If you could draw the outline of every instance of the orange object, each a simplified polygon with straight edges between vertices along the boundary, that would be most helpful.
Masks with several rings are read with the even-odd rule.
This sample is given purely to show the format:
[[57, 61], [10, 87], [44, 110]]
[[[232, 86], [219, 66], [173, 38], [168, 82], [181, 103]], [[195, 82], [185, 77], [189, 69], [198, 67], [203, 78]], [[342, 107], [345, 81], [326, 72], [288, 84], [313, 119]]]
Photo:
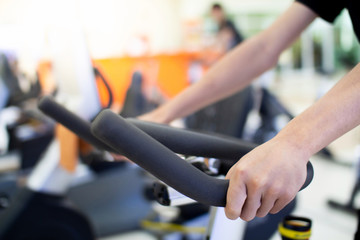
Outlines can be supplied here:
[[[127, 90], [131, 82], [132, 76], [135, 71], [139, 71], [143, 76], [145, 87], [153, 86], [157, 86], [166, 98], [172, 98], [189, 85], [188, 74], [189, 65], [193, 59], [198, 59], [200, 54], [194, 53], [177, 53], [175, 54], [161, 54], [152, 56], [132, 57], [125, 56], [125, 57], [101, 59], [94, 59], [93, 64], [101, 73], [107, 81], [112, 91], [114, 104], [122, 106], [123, 105]], [[56, 82], [52, 73], [52, 66], [50, 61], [43, 61], [38, 64], [38, 69], [39, 80], [43, 90], [43, 94], [48, 94], [53, 92], [56, 87]], [[97, 77], [97, 86], [102, 106], [106, 106], [108, 102], [109, 98], [108, 92], [103, 83]]]
[[39, 63], [37, 69], [38, 78], [41, 86], [43, 96], [44, 95], [51, 94], [56, 88], [56, 82], [52, 73], [52, 67], [51, 62], [45, 61], [43, 61]]
[[[106, 59], [98, 59], [94, 60], [95, 64], [102, 69], [103, 73], [105, 73], [113, 89], [114, 102], [123, 105], [127, 90], [131, 82], [132, 74], [136, 71], [141, 72], [144, 78], [144, 85], [156, 85], [166, 97], [171, 98], [173, 97], [189, 85], [188, 76], [188, 67], [194, 56], [193, 54], [183, 53], [177, 54], [164, 54], [152, 56], [136, 57], [126, 57]], [[105, 101], [106, 96], [101, 96], [102, 101]]]
[[60, 146], [60, 166], [67, 171], [71, 173], [75, 172], [78, 161], [79, 151], [79, 140], [77, 136], [69, 130], [67, 129], [63, 126], [59, 124], [57, 124], [55, 128], [56, 134], [56, 136], [59, 142]]

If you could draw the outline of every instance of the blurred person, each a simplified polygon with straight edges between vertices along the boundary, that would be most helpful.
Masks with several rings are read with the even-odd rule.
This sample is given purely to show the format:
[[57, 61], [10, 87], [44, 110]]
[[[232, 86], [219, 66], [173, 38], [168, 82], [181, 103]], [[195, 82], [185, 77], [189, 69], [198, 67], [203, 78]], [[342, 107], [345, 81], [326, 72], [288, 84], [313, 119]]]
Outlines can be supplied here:
[[[358, 64], [346, 75], [328, 92], [314, 104], [287, 124], [275, 137], [250, 152], [231, 168], [226, 177], [230, 181], [225, 210], [228, 219], [235, 219], [239, 217], [249, 222], [256, 216], [263, 217], [270, 213], [277, 213], [293, 199], [305, 181], [306, 175], [306, 165], [310, 157], [336, 139], [360, 124], [360, 64]], [[310, 24], [318, 17], [332, 23], [342, 10], [346, 8], [350, 14], [355, 34], [360, 40], [360, 1], [356, 0], [341, 1], [311, 0], [295, 0], [284, 13], [280, 15], [274, 23], [262, 32], [240, 44], [214, 65], [201, 80], [189, 87], [174, 98], [153, 111], [140, 117], [140, 119], [162, 123], [168, 123], [175, 119], [186, 116], [208, 105], [234, 94], [247, 86], [258, 76], [267, 70], [275, 66], [282, 51], [289, 47]], [[359, 229], [355, 239], [360, 239]]]
[[211, 8], [211, 17], [214, 19], [218, 26], [216, 39], [222, 49], [222, 51], [226, 52], [230, 50], [243, 41], [243, 38], [239, 31], [236, 28], [234, 24], [231, 20], [227, 18], [226, 14], [222, 6], [218, 3], [214, 3]]
[[[247, 111], [252, 107], [252, 90], [249, 88], [223, 100], [210, 105], [188, 116], [185, 120], [185, 126], [190, 129], [218, 133], [235, 137], [241, 137], [243, 133], [243, 129], [246, 122]], [[193, 62], [189, 68], [189, 77], [191, 84], [202, 78], [204, 72], [228, 52], [233, 48], [243, 41], [243, 37], [236, 28], [232, 21], [228, 18], [223, 6], [218, 3], [213, 3], [210, 7], [210, 15], [216, 24], [216, 35], [208, 39], [210, 44], [205, 47], [201, 53], [200, 58]], [[233, 117], [230, 122], [227, 117], [230, 113]], [[240, 101], [244, 103], [243, 107], [239, 106]]]
[[218, 3], [214, 3], [211, 7], [210, 12], [211, 17], [217, 25], [216, 34], [214, 37], [213, 41], [210, 45], [206, 47], [202, 57], [202, 63], [206, 66], [210, 66], [213, 64], [228, 52], [244, 40], [242, 35], [235, 26], [233, 22], [228, 18], [223, 6]]

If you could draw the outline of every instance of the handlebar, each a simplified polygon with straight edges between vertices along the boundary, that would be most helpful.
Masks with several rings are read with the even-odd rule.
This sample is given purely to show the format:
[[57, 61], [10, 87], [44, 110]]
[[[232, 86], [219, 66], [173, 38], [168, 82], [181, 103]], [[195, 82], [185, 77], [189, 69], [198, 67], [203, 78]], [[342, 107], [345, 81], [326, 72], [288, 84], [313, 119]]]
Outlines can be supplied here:
[[[208, 205], [221, 206], [225, 205], [228, 182], [227, 180], [216, 179], [207, 175], [183, 160], [172, 152], [189, 155], [237, 160], [251, 150], [257, 145], [237, 140], [229, 137], [212, 136], [191, 131], [174, 128], [164, 125], [146, 122], [134, 119], [130, 119], [126, 120], [108, 110], [103, 111], [96, 119], [92, 127], [96, 137], [91, 133], [91, 124], [85, 120], [74, 114], [61, 105], [56, 102], [50, 97], [43, 97], [39, 103], [39, 109], [75, 133], [81, 138], [99, 148], [105, 150], [119, 153], [128, 157], [140, 166], [171, 186], [189, 197]], [[313, 169], [310, 161], [307, 166], [308, 175], [305, 183], [302, 188], [303, 189], [311, 182], [313, 175]], [[100, 137], [102, 141], [97, 138]]]
[[[126, 119], [126, 121], [134, 125], [173, 151], [180, 154], [195, 156], [208, 157], [238, 161], [237, 160], [257, 146], [256, 144], [243, 141], [229, 137], [221, 136], [211, 136], [207, 134], [181, 129], [171, 127], [167, 125], [146, 122], [135, 119]], [[76, 134], [84, 140], [100, 149], [113, 152], [114, 150], [92, 135], [91, 130], [90, 131], [91, 124], [87, 121], [73, 113], [60, 104], [55, 101], [50, 96], [45, 96], [39, 100], [38, 106], [41, 111], [55, 120]], [[120, 149], [115, 149], [117, 153], [121, 153]]]
[[[226, 195], [229, 183], [228, 180], [214, 178], [207, 175], [194, 167], [176, 155], [172, 151], [138, 128], [125, 119], [109, 110], [103, 110], [96, 118], [91, 126], [91, 130], [94, 135], [115, 151], [121, 153], [158, 178], [183, 194], [204, 204], [215, 206], [226, 206]], [[156, 126], [151, 130], [145, 129], [157, 139], [166, 145], [167, 144], [174, 148], [182, 148], [179, 146], [171, 146], [170, 142], [176, 145], [179, 143], [186, 145], [191, 137], [186, 133], [183, 135], [178, 132], [183, 130], [170, 130], [171, 134], [162, 134], [161, 131], [167, 131], [169, 127], [160, 126], [155, 124], [141, 123], [147, 127]], [[307, 177], [302, 189], [308, 186], [312, 179], [313, 175], [313, 169], [310, 161], [307, 166]], [[205, 141], [209, 140], [211, 143], [211, 136], [206, 136]], [[221, 150], [226, 152], [226, 143]], [[237, 143], [232, 144], [231, 150]], [[158, 133], [156, 129], [160, 129]], [[174, 141], [170, 139], [178, 139]]]
[[49, 96], [44, 96], [46, 97], [41, 98], [38, 103], [38, 107], [41, 111], [61, 124], [76, 134], [81, 138], [96, 147], [100, 149], [110, 151], [115, 151], [109, 147], [101, 141], [92, 135], [90, 128], [91, 127], [91, 123], [78, 116], [74, 114], [63, 106], [55, 101]]
[[207, 158], [214, 158], [232, 160], [238, 160], [253, 149], [259, 145], [230, 137], [218, 134], [213, 134], [211, 135], [199, 132], [183, 129], [171, 127], [167, 125], [143, 121], [136, 119], [126, 119], [126, 121], [134, 125], [149, 135], [153, 138], [167, 147], [176, 153], [194, 156], [199, 156]]

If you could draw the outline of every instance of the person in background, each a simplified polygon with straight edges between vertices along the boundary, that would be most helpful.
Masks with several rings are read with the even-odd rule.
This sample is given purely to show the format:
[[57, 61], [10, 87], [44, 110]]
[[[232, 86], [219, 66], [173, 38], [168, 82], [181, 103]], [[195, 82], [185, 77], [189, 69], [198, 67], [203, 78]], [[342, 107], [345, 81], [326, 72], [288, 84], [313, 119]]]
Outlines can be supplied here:
[[[293, 199], [305, 181], [306, 175], [306, 165], [310, 157], [333, 141], [360, 124], [360, 64], [358, 64], [347, 74], [326, 94], [310, 107], [291, 121], [273, 138], [255, 149], [243, 157], [231, 168], [226, 177], [230, 180], [225, 211], [228, 218], [233, 219], [241, 218], [248, 221], [252, 220], [255, 216], [263, 217], [270, 213], [277, 213]], [[140, 119], [162, 123], [168, 123], [175, 119], [186, 116], [208, 105], [234, 94], [247, 86], [258, 76], [269, 69], [275, 66], [282, 51], [289, 47], [310, 24], [319, 16], [329, 22], [333, 22], [343, 9], [348, 9], [356, 36], [360, 39], [360, 1], [356, 0], [341, 1], [313, 0], [295, 0], [284, 13], [279, 16], [268, 28], [237, 46], [209, 69], [203, 78], [154, 111], [140, 117]], [[360, 239], [359, 230], [354, 239]]]
[[218, 44], [222, 51], [225, 52], [229, 51], [243, 41], [243, 38], [239, 31], [236, 28], [232, 21], [226, 17], [226, 14], [222, 6], [218, 3], [214, 3], [211, 8], [211, 17], [214, 19], [218, 26], [218, 30], [216, 38]]

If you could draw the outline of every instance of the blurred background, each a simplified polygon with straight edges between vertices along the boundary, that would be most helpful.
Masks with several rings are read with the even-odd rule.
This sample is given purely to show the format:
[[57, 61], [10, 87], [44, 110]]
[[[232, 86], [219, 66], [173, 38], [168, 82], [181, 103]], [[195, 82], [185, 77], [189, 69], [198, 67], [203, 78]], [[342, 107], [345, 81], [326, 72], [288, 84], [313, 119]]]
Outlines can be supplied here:
[[[54, 137], [54, 122], [42, 115], [36, 108], [38, 98], [45, 95], [58, 96], [67, 106], [90, 121], [101, 108], [109, 107], [114, 111], [126, 117], [134, 117], [152, 109], [170, 99], [188, 86], [200, 79], [210, 66], [227, 52], [219, 44], [219, 27], [211, 12], [213, 1], [207, 0], [105, 0], [101, 1], [89, 0], [0, 0], [0, 170], [4, 176], [19, 171], [29, 173], [43, 156]], [[260, 143], [270, 139], [290, 119], [300, 113], [318, 99], [360, 60], [360, 46], [354, 34], [347, 11], [343, 11], [333, 26], [318, 18], [289, 49], [282, 54], [276, 67], [260, 77], [249, 90], [237, 98], [197, 113], [177, 123], [184, 127], [217, 132]], [[307, 217], [313, 220], [313, 239], [352, 239], [356, 225], [355, 208], [360, 207], [357, 195], [359, 176], [360, 141], [358, 127], [333, 143], [313, 158], [315, 178], [311, 186], [299, 194], [294, 214]], [[218, 2], [243, 39], [247, 39], [268, 27], [293, 1], [289, 0], [223, 0]], [[105, 227], [120, 225], [109, 221], [127, 221], [123, 219], [104, 220], [102, 224], [98, 217], [95, 221], [97, 236], [108, 239], [149, 239], [148, 235], [127, 236], [128, 231], [137, 229], [134, 224], [127, 228]], [[131, 178], [128, 171], [104, 174], [108, 185], [117, 181], [113, 175], [121, 175], [123, 182]], [[124, 211], [126, 204], [114, 202], [115, 196], [107, 196], [107, 200], [114, 198], [111, 204], [120, 211]], [[146, 216], [132, 216], [131, 210], [122, 217], [138, 222]], [[239, 114], [240, 109], [243, 113], [236, 123], [229, 123], [229, 117]], [[1, 190], [10, 204], [12, 190]], [[72, 188], [72, 201], [82, 201]], [[274, 233], [270, 239], [280, 239], [279, 233]], [[148, 204], [140, 203], [146, 210], [150, 212]], [[11, 178], [18, 184], [20, 177]], [[86, 183], [101, 181], [93, 178]], [[83, 211], [95, 211], [93, 206]], [[83, 98], [80, 104], [73, 99]], [[166, 238], [167, 234], [154, 234]], [[94, 192], [98, 191], [99, 186], [94, 187]]]

